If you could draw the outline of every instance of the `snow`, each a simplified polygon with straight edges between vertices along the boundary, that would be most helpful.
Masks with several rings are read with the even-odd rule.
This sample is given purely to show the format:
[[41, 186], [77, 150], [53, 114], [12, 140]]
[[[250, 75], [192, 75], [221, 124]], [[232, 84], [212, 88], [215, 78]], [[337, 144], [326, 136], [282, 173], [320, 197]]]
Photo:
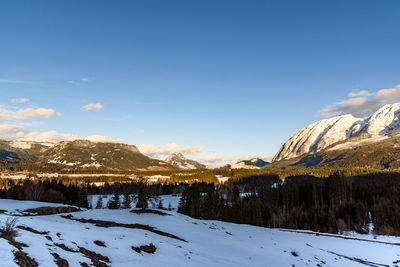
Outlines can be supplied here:
[[301, 130], [286, 142], [281, 148], [272, 161], [274, 161], [293, 158], [302, 154], [322, 149], [339, 141], [346, 140], [349, 136], [349, 129], [360, 119], [356, 118], [351, 115], [346, 115], [342, 116], [338, 116], [333, 118], [321, 120], [312, 124]]
[[77, 161], [73, 162], [67, 162], [66, 160], [62, 161], [54, 159], [52, 160], [48, 160], [48, 163], [57, 164], [65, 165], [70, 166], [75, 166], [80, 164], [82, 163]]
[[[187, 241], [182, 241], [145, 230], [120, 227], [112, 227], [106, 228], [63, 218], [59, 215], [37, 216], [26, 216], [18, 217], [18, 225], [25, 225], [39, 231], [47, 231], [53, 241], [49, 241], [42, 235], [20, 230], [16, 240], [27, 244], [23, 251], [36, 260], [40, 266], [56, 266], [50, 253], [55, 252], [68, 261], [70, 266], [80, 266], [80, 262], [85, 262], [91, 266], [91, 261], [81, 253], [68, 252], [54, 245], [54, 243], [64, 244], [75, 251], [80, 246], [110, 258], [110, 266], [230, 266], [315, 266], [319, 264], [323, 266], [363, 266], [350, 258], [362, 259], [377, 264], [393, 265], [393, 261], [400, 260], [399, 249], [400, 238], [392, 237], [387, 239], [388, 244], [376, 242], [383, 239], [366, 236], [360, 240], [344, 239], [337, 235], [316, 235], [310, 231], [296, 232], [208, 220], [198, 220], [179, 214], [175, 211], [164, 211], [171, 216], [162, 216], [154, 214], [134, 214], [126, 210], [95, 209], [71, 214], [75, 218], [102, 220], [128, 224], [135, 223], [149, 225], [157, 229], [177, 236]], [[44, 206], [60, 206], [57, 204], [0, 199], [0, 208], [11, 212], [16, 210]], [[1, 266], [14, 266], [12, 251], [16, 249], [0, 238], [0, 250]], [[137, 253], [130, 248], [134, 246], [147, 245], [151, 243], [157, 247], [155, 254]], [[180, 198], [173, 196], [161, 196], [165, 207], [170, 202], [176, 208]], [[95, 240], [103, 241], [107, 247], [101, 247], [94, 244]], [[0, 214], [0, 221], [7, 220], [8, 214]], [[291, 252], [295, 252], [299, 255], [295, 257]]]
[[92, 167], [96, 167], [97, 168], [102, 166], [102, 165], [95, 161], [96, 162], [93, 162], [89, 164], [84, 164], [80, 166], [86, 168]]
[[223, 184], [223, 183], [227, 182], [230, 178], [231, 177], [224, 177], [221, 175], [217, 175], [215, 176], [218, 180], [218, 182]]
[[[382, 107], [369, 117], [364, 119], [356, 118], [349, 114], [335, 117], [318, 121], [302, 129], [287, 141], [280, 149], [273, 159], [275, 161], [293, 158], [307, 153], [320, 151], [340, 141], [346, 140], [352, 137], [359, 136], [366, 133], [367, 138], [373, 137], [366, 142], [379, 140], [379, 137], [385, 136], [389, 133], [396, 130], [400, 130], [400, 103], [386, 105]], [[340, 146], [340, 149], [349, 149], [353, 148], [354, 142], [349, 142]]]
[[329, 151], [339, 150], [346, 149], [350, 149], [361, 146], [378, 142], [382, 141], [389, 138], [390, 137], [384, 136], [375, 136], [368, 138], [355, 141], [350, 140], [344, 143], [339, 144], [332, 147], [327, 150]]
[[239, 162], [230, 166], [232, 167], [230, 168], [235, 169], [260, 169], [259, 167], [252, 165], [246, 165], [245, 162], [241, 161], [242, 162]]
[[24, 140], [15, 140], [10, 142], [10, 146], [15, 148], [24, 149], [31, 149], [32, 145], [35, 144], [36, 144], [48, 147], [52, 147], [56, 145], [55, 143], [47, 142], [39, 142]]

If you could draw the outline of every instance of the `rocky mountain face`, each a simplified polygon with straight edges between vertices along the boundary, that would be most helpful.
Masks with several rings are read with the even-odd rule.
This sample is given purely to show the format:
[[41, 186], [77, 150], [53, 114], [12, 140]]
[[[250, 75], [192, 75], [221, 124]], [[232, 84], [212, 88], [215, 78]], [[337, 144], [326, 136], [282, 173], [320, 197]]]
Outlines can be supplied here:
[[185, 158], [183, 154], [181, 153], [171, 153], [165, 160], [165, 161], [176, 168], [181, 169], [202, 169], [206, 168], [206, 166], [196, 161]]
[[301, 130], [297, 133], [285, 143], [274, 157], [272, 166], [276, 167], [299, 166], [308, 167], [312, 166], [325, 167], [370, 167], [384, 169], [400, 168], [400, 103], [394, 104], [386, 105], [382, 107], [369, 117], [364, 119], [356, 118], [351, 115], [345, 115], [319, 121], [312, 124]]
[[[273, 161], [295, 158], [305, 154], [318, 152], [331, 146], [339, 142], [356, 138], [368, 139], [373, 142], [388, 135], [389, 133], [400, 129], [400, 103], [396, 103], [389, 105], [385, 105], [369, 117], [365, 119], [357, 118], [350, 115], [345, 115], [318, 121], [302, 129], [287, 141], [280, 149], [273, 159]], [[342, 149], [346, 146], [342, 144]]]
[[47, 165], [55, 165], [60, 168], [75, 169], [82, 169], [97, 168], [123, 170], [146, 169], [172, 169], [173, 167], [168, 163], [155, 159], [150, 158], [144, 155], [138, 150], [136, 146], [116, 143], [97, 143], [85, 140], [77, 140], [73, 141], [56, 143], [43, 143], [27, 141], [0, 141], [0, 160], [4, 162], [14, 163], [25, 162], [35, 162]]

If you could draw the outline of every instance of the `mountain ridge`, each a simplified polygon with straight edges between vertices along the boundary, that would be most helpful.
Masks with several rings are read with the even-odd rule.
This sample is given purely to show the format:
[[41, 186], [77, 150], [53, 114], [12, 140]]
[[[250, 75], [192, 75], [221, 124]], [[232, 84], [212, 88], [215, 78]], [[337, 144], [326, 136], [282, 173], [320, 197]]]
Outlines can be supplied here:
[[196, 161], [189, 159], [185, 158], [183, 154], [181, 153], [171, 153], [164, 161], [168, 163], [177, 168], [182, 169], [202, 169], [206, 168], [206, 166]]
[[281, 147], [273, 158], [273, 162], [292, 159], [310, 153], [316, 153], [325, 149], [337, 143], [356, 137], [375, 138], [381, 136], [387, 136], [389, 133], [400, 129], [400, 103], [386, 104], [380, 108], [370, 116], [364, 119], [355, 117], [350, 114], [348, 114], [318, 121], [311, 124], [302, 129], [286, 141]]

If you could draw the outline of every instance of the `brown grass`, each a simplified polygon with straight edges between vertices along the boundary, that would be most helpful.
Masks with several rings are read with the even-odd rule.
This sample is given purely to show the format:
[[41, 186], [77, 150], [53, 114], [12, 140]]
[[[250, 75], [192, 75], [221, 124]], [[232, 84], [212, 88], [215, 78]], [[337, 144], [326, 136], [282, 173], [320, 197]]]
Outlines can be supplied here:
[[58, 267], [69, 267], [69, 265], [68, 261], [62, 258], [56, 253], [51, 253], [51, 254], [54, 258], [54, 260]]
[[136, 252], [141, 254], [142, 251], [150, 254], [154, 254], [156, 250], [156, 248], [151, 242], [149, 245], [145, 245], [138, 247], [136, 247], [132, 246], [132, 249]]
[[61, 206], [59, 207], [41, 207], [33, 209], [28, 209], [23, 212], [25, 213], [29, 213], [37, 215], [49, 215], [65, 213], [78, 212], [82, 211], [81, 209], [76, 207], [70, 206]]
[[131, 210], [130, 212], [136, 214], [155, 214], [159, 215], [164, 216], [168, 215], [171, 216], [170, 214], [160, 211], [156, 210], [146, 209], [142, 210], [144, 209], [133, 209], [135, 210]]
[[94, 266], [99, 267], [111, 267], [105, 263], [111, 263], [108, 257], [102, 255], [92, 251], [86, 249], [82, 247], [79, 247], [80, 250], [79, 251], [91, 260]]
[[41, 232], [30, 227], [25, 226], [21, 225], [20, 225], [16, 227], [22, 230], [28, 231], [33, 233], [42, 235], [46, 235], [50, 232]]
[[106, 247], [105, 243], [103, 241], [95, 240], [93, 243], [97, 245], [97, 246]]

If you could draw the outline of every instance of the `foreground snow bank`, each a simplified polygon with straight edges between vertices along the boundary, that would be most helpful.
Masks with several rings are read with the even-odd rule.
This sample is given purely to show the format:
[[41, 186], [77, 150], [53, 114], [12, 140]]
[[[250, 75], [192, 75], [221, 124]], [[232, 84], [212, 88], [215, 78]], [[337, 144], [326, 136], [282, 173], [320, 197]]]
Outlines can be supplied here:
[[[318, 266], [361, 266], [366, 263], [372, 266], [391, 265], [400, 258], [400, 242], [378, 243], [372, 238], [365, 240], [344, 239], [334, 235], [330, 236], [285, 231], [252, 226], [213, 221], [198, 220], [179, 214], [174, 211], [164, 211], [169, 214], [165, 216], [154, 214], [135, 214], [125, 210], [97, 209], [72, 213], [71, 216], [59, 215], [35, 216], [20, 216], [18, 223], [43, 233], [36, 233], [26, 230], [19, 230], [19, 236], [15, 239], [28, 245], [22, 250], [36, 260], [40, 266], [56, 266], [53, 253], [68, 261], [70, 266], [81, 266], [82, 262], [94, 267], [93, 259], [84, 253], [88, 251], [109, 259], [109, 263], [103, 262], [109, 266], [242, 266]], [[21, 210], [43, 206], [60, 206], [55, 204], [0, 199], [0, 209], [11, 211]], [[12, 253], [13, 247], [0, 237], [0, 257], [2, 266], [15, 266]], [[186, 241], [183, 241], [160, 234], [156, 231], [149, 231], [144, 228], [127, 228], [126, 225], [147, 225], [160, 232], [168, 233]], [[180, 198], [171, 196], [162, 196], [164, 207], [170, 202], [175, 208]], [[150, 246], [151, 243], [155, 248], [154, 254], [143, 251], [137, 252], [132, 247]], [[95, 221], [114, 222], [110, 228]], [[4, 221], [9, 215], [0, 214], [0, 221]]]

